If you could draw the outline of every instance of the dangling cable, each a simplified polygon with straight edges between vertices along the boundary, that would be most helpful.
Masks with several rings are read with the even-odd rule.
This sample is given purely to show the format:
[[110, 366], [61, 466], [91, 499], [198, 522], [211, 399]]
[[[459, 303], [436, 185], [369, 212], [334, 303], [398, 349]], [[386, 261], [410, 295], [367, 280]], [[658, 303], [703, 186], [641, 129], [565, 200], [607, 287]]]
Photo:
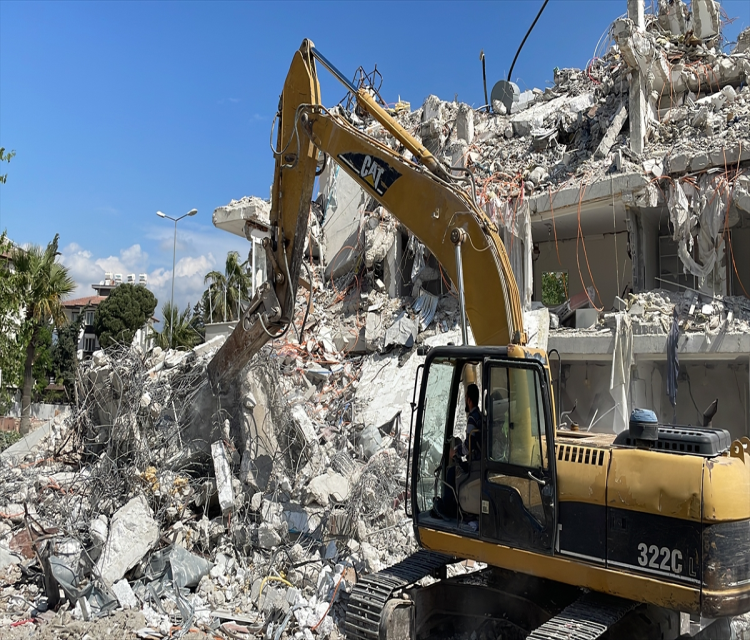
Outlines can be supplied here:
[[514, 66], [519, 55], [527, 39], [537, 22], [548, 3], [550, 0], [545, 0], [542, 6], [526, 34], [523, 39], [516, 53], [510, 68], [508, 75], [508, 81], [511, 81], [512, 73]]

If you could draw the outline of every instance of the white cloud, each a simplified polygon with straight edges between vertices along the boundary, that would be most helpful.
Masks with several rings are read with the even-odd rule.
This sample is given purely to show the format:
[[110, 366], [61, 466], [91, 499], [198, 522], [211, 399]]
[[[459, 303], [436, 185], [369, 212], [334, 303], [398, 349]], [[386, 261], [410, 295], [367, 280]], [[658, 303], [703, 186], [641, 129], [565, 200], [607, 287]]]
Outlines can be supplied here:
[[192, 277], [199, 273], [203, 275], [214, 267], [215, 263], [214, 256], [210, 253], [206, 256], [200, 256], [196, 258], [189, 257], [183, 258], [176, 263], [175, 273], [176, 277]]
[[[69, 244], [61, 250], [60, 262], [67, 267], [77, 286], [71, 298], [95, 295], [91, 285], [103, 281], [105, 272], [122, 274], [125, 281], [128, 274], [135, 274], [137, 281], [139, 274], [146, 274], [148, 287], [159, 300], [155, 316], [161, 317], [161, 310], [165, 302], [169, 301], [172, 294], [172, 262], [173, 238], [171, 230], [155, 226], [146, 230], [143, 242], [119, 250], [116, 255], [101, 256], [96, 254], [96, 247], [85, 247], [75, 242]], [[182, 309], [199, 301], [205, 288], [204, 283], [205, 274], [214, 269], [223, 271], [225, 254], [231, 250], [239, 251], [243, 260], [249, 248], [247, 241], [206, 226], [197, 226], [193, 228], [179, 229], [174, 284], [174, 304]], [[143, 249], [144, 244], [152, 249], [153, 255]]]

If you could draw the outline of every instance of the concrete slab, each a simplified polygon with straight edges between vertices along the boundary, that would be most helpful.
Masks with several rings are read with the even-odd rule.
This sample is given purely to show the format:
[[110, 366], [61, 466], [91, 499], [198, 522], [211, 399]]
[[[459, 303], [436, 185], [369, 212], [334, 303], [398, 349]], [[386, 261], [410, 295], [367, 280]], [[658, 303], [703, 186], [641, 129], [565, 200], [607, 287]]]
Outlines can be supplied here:
[[[716, 335], [707, 335], [700, 333], [682, 334], [678, 344], [679, 361], [704, 361], [711, 360], [732, 361], [750, 355], [750, 335], [737, 332], [720, 332]], [[614, 344], [614, 335], [611, 329], [583, 331], [564, 330], [551, 332], [549, 340], [549, 349], [557, 349], [563, 360], [611, 360]], [[652, 335], [633, 335], [633, 353], [636, 360], [666, 360], [666, 333]]]
[[234, 508], [234, 494], [232, 484], [232, 474], [225, 446], [223, 441], [219, 440], [211, 444], [211, 449], [214, 466], [218, 497], [223, 515], [231, 512]]
[[233, 200], [227, 205], [216, 208], [213, 213], [213, 223], [215, 227], [246, 239], [250, 235], [257, 237], [264, 237], [270, 224], [270, 203], [260, 198], [250, 196], [238, 200]]
[[350, 270], [362, 252], [360, 237], [361, 212], [368, 198], [361, 187], [338, 166], [330, 160], [320, 179], [321, 188], [319, 198], [323, 200], [322, 205], [325, 216], [322, 228], [322, 238], [326, 268], [325, 275], [326, 279], [339, 277]]
[[593, 183], [587, 186], [582, 199], [580, 186], [569, 187], [553, 193], [551, 200], [549, 194], [545, 193], [534, 196], [529, 199], [529, 204], [532, 215], [549, 212], [553, 206], [557, 216], [559, 210], [568, 207], [577, 207], [580, 199], [583, 204], [602, 199], [607, 199], [611, 202], [613, 192], [617, 200], [622, 193], [633, 193], [644, 189], [649, 182], [649, 178], [639, 172], [620, 175]]
[[41, 442], [50, 432], [52, 425], [52, 420], [44, 424], [24, 437], [20, 440], [0, 453], [0, 461], [9, 464], [16, 464], [22, 460], [28, 455], [36, 452]]
[[153, 518], [151, 510], [143, 496], [138, 496], [131, 500], [114, 514], [111, 520], [107, 542], [97, 563], [97, 569], [103, 581], [110, 586], [121, 579], [132, 568], [155, 546], [159, 538], [159, 526]]

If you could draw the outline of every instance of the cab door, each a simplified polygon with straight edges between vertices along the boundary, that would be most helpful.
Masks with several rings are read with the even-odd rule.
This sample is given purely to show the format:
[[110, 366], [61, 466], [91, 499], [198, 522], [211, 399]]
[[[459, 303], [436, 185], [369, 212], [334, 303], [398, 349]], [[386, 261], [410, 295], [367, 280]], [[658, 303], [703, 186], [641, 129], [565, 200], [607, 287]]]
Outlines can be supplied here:
[[485, 423], [483, 430], [480, 530], [482, 538], [509, 546], [553, 554], [557, 525], [557, 500], [554, 446], [554, 424], [551, 413], [550, 388], [546, 372], [541, 364], [530, 360], [488, 359], [484, 361], [482, 403]]

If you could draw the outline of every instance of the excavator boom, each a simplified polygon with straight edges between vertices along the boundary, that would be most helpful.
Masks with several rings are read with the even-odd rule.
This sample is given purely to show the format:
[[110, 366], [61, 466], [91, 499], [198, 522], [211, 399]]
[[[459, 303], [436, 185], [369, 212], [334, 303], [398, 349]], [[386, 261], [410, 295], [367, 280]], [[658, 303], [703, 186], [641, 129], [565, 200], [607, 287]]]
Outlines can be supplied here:
[[[378, 105], [365, 89], [355, 90], [359, 104], [376, 118], [420, 163], [413, 162], [355, 128], [341, 115], [335, 114], [321, 105], [314, 56], [324, 60], [306, 39], [293, 59], [280, 101], [279, 124], [269, 237], [265, 241], [272, 266], [267, 286], [262, 287], [233, 333], [209, 365], [209, 374], [214, 390], [237, 373], [267, 341], [281, 334], [293, 320], [294, 303], [315, 178], [318, 150], [336, 162], [369, 194], [406, 226], [434, 255], [453, 282], [458, 284], [459, 276], [454, 243], [458, 240], [463, 246], [463, 270], [483, 275], [465, 288], [465, 309], [476, 343], [482, 345], [526, 344], [518, 289], [508, 257], [495, 225], [478, 207], [469, 193], [459, 186], [458, 179]], [[325, 60], [325, 65], [341, 79], [340, 74]]]

